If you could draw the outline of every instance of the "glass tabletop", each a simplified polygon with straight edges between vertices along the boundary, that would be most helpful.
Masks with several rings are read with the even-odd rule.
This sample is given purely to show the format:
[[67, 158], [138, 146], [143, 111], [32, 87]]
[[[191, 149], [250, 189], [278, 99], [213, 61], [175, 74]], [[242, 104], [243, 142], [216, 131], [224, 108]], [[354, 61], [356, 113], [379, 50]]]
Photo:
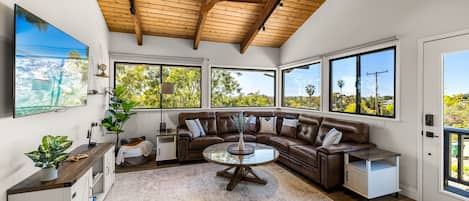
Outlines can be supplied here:
[[225, 165], [242, 166], [251, 166], [265, 164], [276, 160], [279, 156], [279, 152], [274, 148], [270, 146], [262, 144], [254, 143], [245, 143], [255, 147], [254, 153], [249, 155], [234, 155], [230, 154], [227, 150], [228, 146], [233, 144], [237, 144], [237, 142], [229, 142], [227, 143], [223, 143], [212, 145], [206, 148], [203, 152], [204, 158], [208, 161]]

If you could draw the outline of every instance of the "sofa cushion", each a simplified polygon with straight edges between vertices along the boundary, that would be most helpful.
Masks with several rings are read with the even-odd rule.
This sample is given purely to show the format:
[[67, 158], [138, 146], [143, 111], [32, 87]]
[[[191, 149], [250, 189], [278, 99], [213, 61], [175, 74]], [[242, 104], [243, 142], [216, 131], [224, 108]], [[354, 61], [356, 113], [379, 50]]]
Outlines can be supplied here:
[[239, 115], [239, 112], [218, 112], [216, 113], [216, 117], [217, 129], [218, 135], [222, 135], [226, 133], [233, 133], [237, 132], [236, 124], [232, 118], [235, 115]]
[[217, 133], [216, 118], [216, 114], [213, 112], [199, 112], [197, 113], [180, 113], [178, 117], [178, 128], [187, 128], [185, 124], [185, 120], [192, 119], [199, 119], [200, 122], [204, 130], [207, 135], [216, 135]]
[[302, 145], [307, 143], [303, 141], [298, 139], [286, 137], [280, 136], [276, 136], [278, 137], [271, 137], [270, 140], [270, 144], [276, 148], [280, 151], [287, 152], [289, 151], [289, 147], [295, 145]]
[[324, 118], [321, 124], [315, 144], [317, 146], [321, 146], [323, 142], [325, 136], [330, 130], [334, 128], [341, 132], [342, 132], [342, 137], [341, 142], [369, 143], [369, 128], [367, 124], [351, 121], [341, 120], [330, 118]]
[[266, 144], [270, 144], [270, 138], [276, 136], [276, 135], [261, 133], [260, 133], [256, 135], [256, 142], [259, 143]]
[[245, 120], [246, 124], [244, 129], [244, 133], [251, 134], [256, 134], [258, 130], [257, 119], [258, 118], [253, 115], [248, 115], [250, 116], [245, 116]]
[[223, 139], [217, 136], [212, 135], [208, 135], [208, 136], [201, 137], [193, 139], [190, 143], [189, 148], [193, 150], [200, 150], [204, 149], [209, 146], [214, 144], [221, 143], [224, 141]]
[[289, 153], [291, 156], [301, 161], [314, 167], [317, 167], [317, 149], [315, 146], [311, 145], [293, 145], [295, 146], [290, 146]]
[[283, 119], [298, 119], [298, 116], [300, 116], [296, 113], [278, 112], [275, 112], [275, 116], [277, 117], [277, 122], [276, 127], [277, 133], [281, 133], [281, 131], [283, 124]]
[[[235, 133], [231, 134], [226, 134], [221, 136], [224, 140], [226, 142], [235, 142], [239, 141], [239, 134]], [[249, 142], [256, 142], [256, 136], [248, 134], [244, 134], [244, 141]]]
[[303, 114], [299, 116], [299, 125], [298, 127], [297, 138], [305, 141], [309, 143], [310, 144], [314, 144], [316, 140], [317, 135], [320, 125], [321, 125], [322, 117], [313, 116], [309, 115], [303, 115]]
[[283, 119], [282, 127], [280, 133], [281, 136], [292, 137], [292, 138], [296, 138], [297, 134], [298, 119]]

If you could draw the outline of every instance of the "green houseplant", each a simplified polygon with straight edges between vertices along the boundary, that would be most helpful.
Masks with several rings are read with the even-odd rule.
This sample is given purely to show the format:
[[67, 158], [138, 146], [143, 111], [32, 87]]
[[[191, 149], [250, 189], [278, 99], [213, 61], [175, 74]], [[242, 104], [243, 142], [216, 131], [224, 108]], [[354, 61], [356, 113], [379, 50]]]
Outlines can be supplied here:
[[125, 87], [116, 87], [112, 93], [110, 99], [109, 108], [107, 111], [106, 117], [101, 121], [101, 125], [106, 129], [108, 134], [116, 134], [116, 154], [118, 149], [119, 143], [119, 137], [120, 133], [124, 132], [123, 127], [125, 123], [129, 120], [131, 116], [136, 113], [130, 111], [135, 107], [136, 103], [122, 98], [125, 91]]
[[69, 154], [64, 152], [66, 150], [72, 145], [72, 141], [68, 140], [68, 136], [57, 136], [47, 135], [42, 138], [42, 141], [37, 150], [24, 154], [28, 157], [33, 161], [36, 167], [42, 168], [42, 181], [49, 181], [53, 180], [57, 178], [57, 170], [61, 162], [65, 161], [68, 158]]

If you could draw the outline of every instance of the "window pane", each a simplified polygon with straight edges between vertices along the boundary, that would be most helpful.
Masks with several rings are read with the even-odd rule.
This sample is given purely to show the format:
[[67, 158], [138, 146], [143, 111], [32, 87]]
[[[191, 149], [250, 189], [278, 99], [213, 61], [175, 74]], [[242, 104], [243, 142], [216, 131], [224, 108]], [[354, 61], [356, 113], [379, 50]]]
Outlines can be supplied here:
[[125, 87], [126, 89], [124, 96], [124, 98], [134, 101], [138, 104], [136, 108], [160, 108], [160, 97], [159, 93], [160, 87], [159, 75], [160, 71], [160, 65], [135, 64], [121, 63], [116, 63], [115, 76], [115, 85]]
[[211, 103], [212, 107], [244, 107], [248, 106], [255, 107], [264, 107], [266, 106], [271, 107], [275, 106], [275, 71], [269, 70], [251, 70], [233, 69], [211, 68], [211, 78], [212, 76], [211, 87]]
[[320, 83], [321, 79], [320, 70], [321, 65], [318, 63], [285, 70], [282, 71], [283, 75], [283, 98], [282, 102], [284, 107], [304, 108], [307, 109], [320, 110], [320, 91], [321, 87]]
[[360, 113], [379, 116], [394, 116], [394, 81], [394, 71], [395, 65], [394, 56], [395, 50], [392, 49], [366, 54], [360, 56], [360, 68], [361, 72], [360, 81], [360, 95], [361, 99], [360, 108]]
[[331, 63], [331, 85], [332, 89], [331, 98], [331, 111], [352, 113], [356, 113], [356, 86], [355, 86], [357, 76], [356, 72], [357, 68], [357, 57], [342, 58], [344, 59], [333, 60]]
[[449, 142], [450, 140], [449, 149], [449, 164], [450, 162], [449, 174], [451, 177], [456, 178], [458, 177], [458, 163], [459, 153], [458, 135], [452, 133], [451, 132]]
[[469, 51], [465, 51], [463, 52], [453, 53], [444, 55], [444, 123], [445, 127], [464, 128], [469, 128], [469, 79], [466, 78], [469, 73]]
[[170, 66], [169, 66], [163, 66], [163, 83], [174, 83], [174, 94], [163, 94], [163, 108], [192, 108], [201, 107], [201, 68], [199, 67]]

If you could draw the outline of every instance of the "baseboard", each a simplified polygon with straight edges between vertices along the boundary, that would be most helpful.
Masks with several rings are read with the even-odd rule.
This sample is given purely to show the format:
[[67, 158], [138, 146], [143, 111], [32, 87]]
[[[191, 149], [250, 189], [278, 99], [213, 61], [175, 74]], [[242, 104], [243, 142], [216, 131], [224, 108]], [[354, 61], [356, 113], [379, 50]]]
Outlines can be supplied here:
[[400, 184], [401, 192], [399, 193], [405, 196], [413, 199], [416, 200], [418, 199], [418, 189], [404, 184]]

